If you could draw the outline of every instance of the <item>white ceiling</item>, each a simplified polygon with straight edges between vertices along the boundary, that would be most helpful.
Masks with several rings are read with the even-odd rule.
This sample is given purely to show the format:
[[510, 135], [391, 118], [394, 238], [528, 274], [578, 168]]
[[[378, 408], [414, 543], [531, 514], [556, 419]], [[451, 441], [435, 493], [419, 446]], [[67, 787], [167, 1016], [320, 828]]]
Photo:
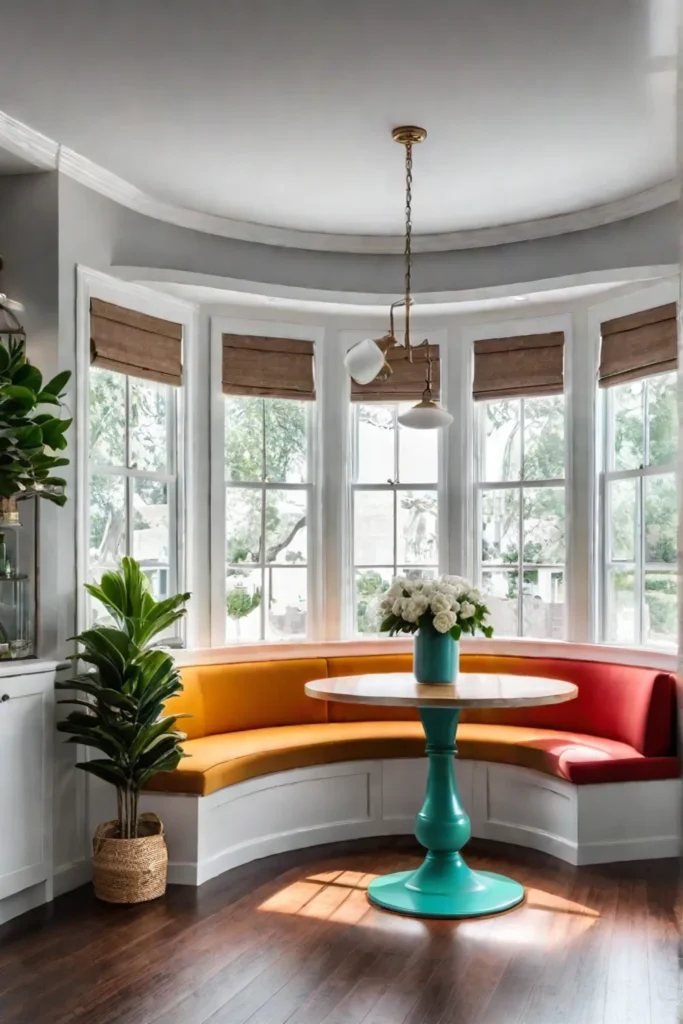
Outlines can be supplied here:
[[0, 105], [8, 114], [94, 162], [157, 199], [194, 210], [272, 226], [334, 233], [401, 234], [403, 213], [403, 153], [389, 138], [391, 126], [408, 122], [426, 125], [430, 138], [415, 151], [415, 230], [420, 233], [448, 232], [515, 223], [572, 212], [632, 196], [673, 178], [675, 166], [675, 94], [676, 0], [399, 0], [200, 0], [59, 0], [23, 0], [4, 6], [0, 36]]

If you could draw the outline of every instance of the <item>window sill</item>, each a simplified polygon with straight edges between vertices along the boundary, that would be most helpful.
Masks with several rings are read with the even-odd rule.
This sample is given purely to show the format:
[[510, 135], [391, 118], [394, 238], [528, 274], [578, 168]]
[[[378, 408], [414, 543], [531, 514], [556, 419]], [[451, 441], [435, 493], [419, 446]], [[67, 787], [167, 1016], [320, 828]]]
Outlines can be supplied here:
[[[411, 653], [413, 646], [412, 638], [397, 638], [357, 639], [345, 641], [243, 644], [205, 649], [172, 651], [177, 666], [204, 665], [311, 658], [382, 655], [394, 653]], [[478, 637], [461, 640], [461, 651], [465, 653], [509, 656], [559, 658], [601, 662], [656, 669], [669, 672], [677, 672], [677, 655], [645, 648], [629, 648], [598, 644], [575, 643], [564, 641], [511, 638], [494, 638], [490, 640]]]

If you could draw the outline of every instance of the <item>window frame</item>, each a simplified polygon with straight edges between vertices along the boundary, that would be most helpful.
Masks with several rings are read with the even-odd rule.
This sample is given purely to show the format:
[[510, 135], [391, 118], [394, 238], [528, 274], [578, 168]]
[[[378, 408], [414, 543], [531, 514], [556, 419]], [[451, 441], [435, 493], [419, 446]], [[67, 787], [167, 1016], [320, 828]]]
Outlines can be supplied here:
[[[633, 571], [635, 608], [634, 625], [634, 639], [629, 646], [656, 651], [669, 651], [669, 645], [645, 642], [645, 622], [646, 614], [645, 581], [647, 572], [670, 574], [678, 578], [678, 563], [648, 562], [646, 556], [645, 505], [647, 477], [671, 476], [677, 484], [679, 472], [676, 462], [652, 466], [648, 464], [650, 447], [649, 416], [649, 382], [675, 371], [668, 372], [640, 378], [643, 382], [643, 462], [639, 467], [632, 469], [614, 470], [615, 444], [614, 431], [615, 417], [614, 403], [618, 385], [601, 389], [601, 412], [602, 420], [600, 488], [601, 502], [600, 529], [600, 558], [596, 582], [599, 600], [598, 642], [610, 646], [624, 646], [622, 641], [608, 638], [609, 618], [610, 575], [619, 571]], [[611, 547], [611, 523], [610, 484], [621, 480], [634, 480], [636, 485], [634, 536], [634, 559], [620, 561], [609, 558]], [[676, 390], [680, 384], [677, 374]]]
[[[225, 441], [225, 398], [222, 389], [223, 334], [301, 339], [314, 342], [316, 401], [310, 402], [308, 448], [309, 482], [295, 487], [310, 488], [309, 505], [307, 572], [307, 637], [292, 642], [306, 643], [323, 639], [324, 622], [323, 590], [322, 581], [324, 577], [323, 558], [317, 556], [321, 549], [321, 479], [323, 475], [322, 438], [324, 430], [323, 416], [319, 413], [322, 378], [321, 370], [324, 329], [309, 325], [251, 318], [213, 315], [210, 321], [209, 365], [208, 369], [210, 422], [209, 431], [209, 542], [210, 626], [208, 647], [249, 650], [250, 641], [231, 642], [226, 635], [226, 492], [224, 445]], [[251, 641], [252, 646], [274, 648], [288, 641], [278, 640]], [[274, 484], [273, 490], [287, 489], [286, 485]], [[244, 486], [236, 481], [235, 487]], [[260, 488], [262, 482], [255, 482]]]
[[[166, 568], [169, 574], [168, 589], [169, 596], [182, 590], [182, 568], [185, 563], [185, 538], [182, 526], [184, 519], [184, 490], [182, 486], [182, 460], [180, 456], [183, 449], [182, 424], [182, 389], [167, 385], [165, 389], [169, 406], [166, 422], [167, 472], [139, 469], [131, 464], [131, 433], [133, 429], [130, 422], [131, 382], [137, 378], [124, 374], [116, 374], [124, 380], [125, 433], [124, 438], [124, 465], [96, 463], [88, 452], [89, 479], [96, 475], [124, 480], [126, 507], [125, 536], [125, 555], [132, 555], [135, 484], [136, 479], [149, 480], [166, 485], [168, 499], [169, 553], [168, 565], [159, 568]], [[169, 638], [169, 646], [182, 646], [184, 642], [184, 622], [180, 621], [179, 635]], [[88, 504], [87, 526], [88, 536], [90, 532], [90, 500]], [[88, 542], [88, 565], [89, 569], [89, 546]]]
[[[307, 592], [306, 633], [300, 637], [293, 637], [291, 642], [305, 642], [310, 639], [309, 614], [309, 594], [311, 579], [311, 567], [315, 560], [314, 530], [309, 527], [314, 502], [315, 480], [314, 436], [315, 432], [315, 402], [307, 402], [306, 416], [307, 444], [306, 450], [307, 482], [295, 483], [268, 481], [266, 476], [267, 445], [265, 423], [265, 405], [262, 423], [263, 439], [262, 462], [262, 478], [258, 481], [233, 481], [224, 479], [224, 490], [242, 490], [261, 491], [261, 537], [265, 538], [267, 496], [269, 492], [282, 491], [304, 492], [307, 499], [307, 530], [306, 563], [290, 566], [306, 570], [307, 580]], [[248, 569], [252, 571], [260, 570], [262, 599], [259, 606], [260, 638], [254, 643], [265, 644], [288, 642], [267, 638], [266, 633], [268, 607], [265, 599], [265, 578], [269, 569], [278, 568], [289, 569], [285, 563], [268, 562], [265, 558], [265, 544], [261, 544], [262, 556], [258, 562], [230, 563], [224, 558], [225, 569]], [[224, 629], [223, 645], [241, 645], [246, 642], [227, 638]], [[232, 396], [223, 396], [224, 404]], [[225, 463], [225, 455], [223, 450], [223, 467]], [[227, 540], [227, 526], [225, 534]]]
[[[565, 472], [562, 478], [528, 480], [524, 478], [524, 460], [525, 406], [530, 396], [520, 396], [511, 400], [520, 402], [520, 479], [511, 481], [488, 481], [481, 478], [481, 467], [484, 463], [485, 429], [485, 418], [487, 406], [497, 400], [473, 402], [475, 419], [475, 477], [474, 481], [475, 503], [475, 578], [477, 586], [482, 586], [483, 573], [490, 571], [517, 572], [517, 631], [513, 638], [533, 640], [540, 638], [524, 636], [524, 599], [523, 586], [525, 573], [544, 569], [562, 573], [565, 590], [563, 635], [559, 640], [566, 640], [568, 633], [567, 564], [569, 512], [568, 505], [568, 404], [566, 390], [562, 396], [564, 400], [564, 458]], [[565, 563], [533, 563], [524, 561], [524, 489], [562, 488], [564, 492], [565, 522]], [[517, 563], [484, 561], [482, 557], [482, 492], [495, 490], [518, 493], [519, 515], [517, 544], [518, 550]]]
[[[183, 382], [173, 402], [175, 443], [172, 447], [173, 457], [175, 501], [169, 500], [169, 535], [176, 552], [175, 560], [169, 552], [169, 561], [176, 563], [176, 579], [169, 581], [169, 592], [189, 590], [194, 595], [182, 626], [182, 636], [171, 641], [190, 648], [205, 645], [206, 639], [202, 626], [203, 581], [208, 571], [207, 559], [202, 559], [199, 535], [195, 524], [198, 517], [197, 509], [186, 497], [199, 491], [202, 469], [198, 446], [189, 442], [196, 434], [201, 403], [196, 392], [199, 383], [197, 338], [199, 326], [199, 311], [195, 304], [108, 275], [78, 264], [76, 271], [76, 408], [80, 426], [75, 439], [76, 489], [76, 628], [79, 633], [88, 626], [88, 597], [82, 585], [89, 580], [90, 490], [90, 473], [94, 468], [103, 475], [124, 477], [126, 488], [134, 487], [135, 478], [167, 480], [170, 475], [130, 468], [128, 430], [125, 451], [126, 467], [98, 466], [90, 461], [90, 299], [97, 298], [146, 314], [180, 323], [183, 329]], [[131, 377], [123, 375], [128, 397]], [[129, 501], [129, 519], [133, 504]]]

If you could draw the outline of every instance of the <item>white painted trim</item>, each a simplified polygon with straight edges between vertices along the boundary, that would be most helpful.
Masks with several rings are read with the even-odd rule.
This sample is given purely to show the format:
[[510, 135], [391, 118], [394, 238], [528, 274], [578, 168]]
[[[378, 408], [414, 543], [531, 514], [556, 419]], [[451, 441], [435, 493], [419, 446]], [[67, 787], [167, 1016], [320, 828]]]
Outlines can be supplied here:
[[[403, 252], [403, 238], [396, 236], [374, 236], [301, 231], [240, 221], [177, 206], [152, 196], [66, 146], [61, 145], [6, 114], [0, 112], [0, 144], [42, 169], [56, 169], [91, 189], [143, 215], [198, 231], [260, 244], [309, 250], [353, 253], [394, 254]], [[554, 236], [604, 225], [641, 214], [677, 200], [680, 192], [676, 180], [668, 180], [633, 195], [581, 210], [524, 222], [465, 230], [416, 236], [413, 243], [414, 252], [439, 252], [493, 246]]]
[[[409, 638], [398, 637], [369, 640], [357, 640], [293, 643], [240, 644], [202, 649], [174, 651], [175, 660], [180, 667], [219, 664], [235, 664], [264, 661], [282, 661], [294, 659], [343, 657], [401, 654], [411, 654], [414, 642]], [[674, 673], [677, 669], [676, 655], [645, 648], [628, 648], [599, 644], [582, 644], [565, 641], [546, 641], [520, 638], [494, 639], [477, 638], [465, 638], [461, 642], [461, 654], [469, 654], [537, 658], [553, 658], [647, 668]]]
[[[199, 310], [196, 304], [78, 265], [76, 303], [76, 399], [78, 430], [76, 435], [77, 573], [77, 631], [86, 627], [86, 601], [82, 584], [87, 579], [88, 547], [88, 453], [89, 395], [88, 378], [90, 363], [89, 346], [90, 342], [89, 321], [90, 299], [94, 297], [154, 316], [173, 320], [183, 325], [184, 361], [183, 400], [180, 404], [182, 419], [179, 442], [178, 481], [184, 468], [183, 489], [191, 495], [199, 457], [208, 458], [206, 447], [196, 435], [194, 397], [198, 384], [195, 380], [197, 360]], [[208, 586], [207, 572], [195, 548], [198, 537], [195, 511], [190, 509], [192, 502], [180, 502], [183, 527], [184, 548], [180, 574], [190, 590], [195, 591]], [[189, 604], [187, 632], [189, 642], [196, 643], [202, 639], [201, 627], [193, 618], [193, 606]]]
[[586, 310], [575, 310], [572, 316], [573, 326], [571, 342], [565, 349], [566, 444], [568, 503], [567, 534], [567, 603], [568, 637], [580, 643], [592, 643], [595, 639], [595, 607], [597, 599], [594, 583], [596, 525], [596, 380], [600, 338], [590, 331]]
[[[463, 326], [461, 335], [463, 344], [470, 354], [468, 358], [473, 359], [472, 350], [476, 341], [499, 337], [511, 337], [550, 332], [563, 332], [565, 340], [565, 368], [573, 345], [573, 319], [571, 313], [557, 314], [502, 321], [498, 319], [473, 325]], [[473, 453], [474, 465], [471, 471], [472, 493], [466, 535], [477, 550], [472, 552], [472, 578], [477, 582], [487, 567], [481, 563], [479, 517], [478, 511], [479, 505], [480, 481], [479, 453], [480, 449], [480, 416], [472, 399], [471, 388], [468, 396], [473, 426], [473, 442], [471, 449]], [[568, 594], [572, 590], [574, 566], [570, 557], [574, 544], [571, 532], [574, 523], [571, 478], [572, 465], [568, 457], [571, 423], [569, 404], [566, 400], [565, 405], [565, 475], [563, 484], [565, 492], [565, 510], [567, 527], [564, 571]], [[573, 639], [570, 611], [571, 607], [568, 602], [565, 606], [565, 639]], [[510, 489], [526, 486], [532, 487], [533, 483], [510, 481]], [[520, 518], [520, 555], [522, 547], [521, 541], [522, 523]], [[521, 614], [518, 608], [518, 621]]]
[[[225, 644], [225, 610], [226, 598], [225, 559], [226, 543], [225, 520], [224, 436], [225, 424], [222, 385], [222, 335], [226, 333], [306, 340], [314, 343], [317, 355], [325, 339], [325, 327], [313, 324], [298, 324], [243, 317], [212, 316], [210, 320], [210, 349], [211, 371], [209, 400], [210, 410], [210, 449], [211, 453], [210, 480], [211, 584], [211, 643], [217, 647]], [[310, 442], [313, 450], [309, 453], [309, 464], [314, 473], [310, 485], [312, 520], [308, 535], [308, 575], [307, 627], [311, 640], [321, 635], [322, 579], [318, 571], [318, 557], [322, 540], [322, 524], [319, 512], [320, 494], [320, 478], [317, 474], [320, 468], [321, 416], [314, 416]], [[319, 372], [324, 372], [324, 359], [319, 367], [316, 357], [316, 387], [320, 383], [317, 378]]]
[[319, 639], [330, 641], [350, 634], [352, 627], [353, 590], [348, 568], [350, 555], [352, 524], [350, 480], [351, 475], [350, 380], [343, 361], [347, 346], [343, 333], [329, 329], [316, 352], [316, 391], [319, 410], [318, 461], [320, 536], [318, 583], [321, 597], [321, 606]]
[[[331, 311], [345, 320], [349, 316], [374, 323], [374, 330], [386, 328], [388, 306], [396, 299], [396, 293], [375, 293], [321, 289], [239, 279], [200, 272], [120, 264], [114, 264], [112, 269], [123, 279], [148, 285], [195, 285], [209, 287], [218, 291], [215, 302], [201, 303], [210, 315], [244, 316], [245, 302], [231, 306], [229, 300], [222, 300], [220, 293], [226, 290], [250, 297], [334, 304], [343, 308]], [[647, 287], [649, 282], [657, 282], [678, 276], [678, 263], [585, 272], [497, 286], [435, 292], [416, 292], [413, 328], [418, 329], [419, 320], [438, 316], [470, 323], [489, 322], [497, 313], [512, 320], [518, 314], [529, 313], [538, 306], [519, 305], [464, 311], [458, 308], [460, 303], [488, 299], [504, 300], [519, 295], [535, 295], [552, 290], [592, 284], [610, 284], [610, 294], [629, 294], [636, 287]], [[560, 303], [557, 299], [541, 308], [539, 315], [566, 313], [569, 308], [586, 307], [596, 303], [596, 295], [583, 295]], [[317, 304], [310, 310], [276, 308], [278, 318], [284, 315], [295, 318], [297, 312], [316, 316], [322, 312]], [[434, 314], [431, 307], [440, 303], [440, 309]], [[258, 312], [267, 315], [267, 309], [258, 306]]]
[[58, 159], [59, 147], [58, 143], [0, 110], [0, 145], [14, 154], [32, 164], [39, 170], [52, 170], [56, 168]]
[[40, 882], [28, 888], [20, 891], [0, 900], [0, 926], [5, 923], [46, 903], [50, 902], [52, 898], [48, 891], [47, 882]]
[[[597, 382], [597, 368], [599, 356], [601, 325], [605, 321], [680, 300], [680, 279], [676, 277], [620, 296], [595, 301], [586, 311], [586, 331], [589, 343], [593, 345], [596, 380], [594, 391], [593, 419], [594, 429], [591, 457], [593, 464], [593, 479], [594, 545], [592, 567], [593, 591], [595, 606], [593, 610], [594, 638], [598, 640], [604, 635], [606, 613], [606, 520], [605, 487], [607, 460], [607, 445], [606, 398], [609, 388], [598, 393]], [[647, 467], [645, 474], [661, 472], [667, 467]], [[617, 478], [619, 474], [609, 473], [609, 479]], [[676, 655], [665, 655], [675, 662]], [[679, 531], [683, 524], [679, 522]]]
[[8, 662], [0, 662], [0, 678], [13, 678], [20, 676], [49, 673], [54, 674], [60, 666], [58, 662], [38, 659], [28, 659]]
[[54, 873], [54, 896], [57, 897], [65, 893], [88, 883], [92, 877], [92, 862], [88, 859], [83, 859], [58, 866]]

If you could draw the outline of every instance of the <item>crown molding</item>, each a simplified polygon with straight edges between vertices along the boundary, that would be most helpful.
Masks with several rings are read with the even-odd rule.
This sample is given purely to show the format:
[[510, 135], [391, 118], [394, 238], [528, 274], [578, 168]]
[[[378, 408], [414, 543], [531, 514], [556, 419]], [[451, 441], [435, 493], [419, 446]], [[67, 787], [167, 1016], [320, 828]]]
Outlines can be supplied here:
[[32, 164], [38, 170], [54, 170], [57, 166], [59, 145], [48, 137], [38, 132], [19, 121], [0, 111], [0, 146]]
[[[334, 234], [281, 228], [227, 218], [171, 204], [152, 196], [73, 150], [59, 144], [0, 111], [0, 144], [42, 170], [55, 169], [100, 194], [142, 215], [196, 231], [252, 243], [287, 248], [357, 254], [403, 254], [404, 237]], [[454, 251], [530, 241], [598, 227], [642, 214], [678, 200], [680, 195], [679, 179], [671, 179], [633, 195], [581, 210], [524, 222], [442, 233], [414, 236], [413, 251], [417, 253]]]

